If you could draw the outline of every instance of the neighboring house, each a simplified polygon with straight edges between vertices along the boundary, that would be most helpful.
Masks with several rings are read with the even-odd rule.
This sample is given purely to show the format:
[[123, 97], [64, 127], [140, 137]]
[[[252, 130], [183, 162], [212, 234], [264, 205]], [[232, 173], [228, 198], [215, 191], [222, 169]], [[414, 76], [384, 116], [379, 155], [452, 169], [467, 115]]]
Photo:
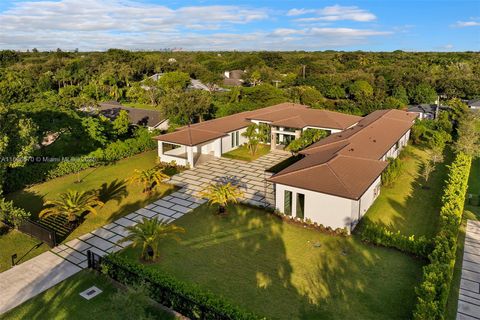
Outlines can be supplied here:
[[230, 71], [225, 71], [224, 73], [224, 77], [223, 84], [229, 86], [242, 86], [244, 83], [243, 77], [245, 76], [246, 72], [242, 70], [234, 70]]
[[[190, 80], [190, 84], [188, 85], [188, 89], [198, 90], [211, 91], [221, 91], [221, 89], [216, 86], [214, 86], [210, 87], [201, 82], [200, 80], [191, 78]], [[162, 77], [164, 73], [157, 73], [147, 78], [157, 81]], [[141, 87], [145, 90], [150, 90], [150, 87], [145, 85], [141, 85]]]
[[324, 110], [311, 109], [307, 106], [293, 103], [284, 103], [256, 110], [244, 112], [221, 118], [203, 122], [180, 128], [176, 131], [156, 137], [158, 141], [159, 155], [161, 162], [168, 162], [174, 161], [180, 165], [194, 167], [200, 157], [219, 157], [223, 154], [237, 148], [248, 141], [242, 135], [252, 123], [263, 123], [270, 126], [270, 144], [272, 149], [282, 148], [287, 144], [301, 135], [302, 131], [311, 128], [325, 130], [334, 133], [347, 129], [355, 125], [361, 117]]
[[97, 109], [99, 113], [112, 120], [114, 120], [119, 114], [121, 110], [127, 111], [129, 116], [130, 122], [132, 125], [136, 125], [145, 127], [151, 130], [167, 130], [169, 125], [168, 119], [163, 118], [160, 112], [155, 110], [135, 108], [126, 107], [115, 101], [111, 101], [107, 102], [100, 102]]
[[408, 112], [412, 112], [418, 114], [418, 118], [421, 119], [436, 119], [439, 113], [443, 111], [448, 109], [448, 106], [446, 106], [440, 105], [439, 110], [437, 105], [435, 104], [421, 104], [417, 105], [409, 105], [408, 108]]
[[332, 228], [346, 228], [350, 233], [380, 193], [381, 179], [381, 174], [388, 165], [387, 160], [398, 156], [401, 150], [408, 142], [411, 128], [418, 114], [397, 110], [378, 110], [361, 119], [356, 125], [342, 132], [335, 133], [323, 139], [300, 152], [305, 157], [269, 178], [268, 181], [274, 184], [274, 200], [275, 208], [285, 214], [319, 223]]
[[476, 110], [480, 110], [480, 99], [472, 99], [474, 100], [469, 100], [467, 103], [469, 108], [472, 109]]

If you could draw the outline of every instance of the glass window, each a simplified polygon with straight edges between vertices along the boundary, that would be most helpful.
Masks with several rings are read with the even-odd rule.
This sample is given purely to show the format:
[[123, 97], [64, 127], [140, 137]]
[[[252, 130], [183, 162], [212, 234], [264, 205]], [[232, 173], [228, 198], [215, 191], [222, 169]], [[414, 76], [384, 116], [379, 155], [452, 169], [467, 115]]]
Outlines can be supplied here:
[[289, 215], [293, 214], [292, 213], [292, 192], [290, 191], [285, 190], [284, 193], [284, 214]]
[[231, 134], [231, 146], [232, 148], [235, 147], [235, 136], [233, 131]]
[[296, 213], [296, 217], [299, 218], [303, 219], [304, 217], [305, 196], [304, 194], [298, 193], [297, 194]]
[[235, 146], [239, 146], [239, 131], [237, 131], [236, 134], [236, 142]]

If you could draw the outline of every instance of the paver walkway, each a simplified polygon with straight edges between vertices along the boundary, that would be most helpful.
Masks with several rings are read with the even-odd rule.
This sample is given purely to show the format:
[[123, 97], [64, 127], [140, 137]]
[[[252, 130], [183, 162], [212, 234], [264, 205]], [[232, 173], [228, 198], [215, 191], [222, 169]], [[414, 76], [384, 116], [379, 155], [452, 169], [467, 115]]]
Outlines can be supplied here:
[[467, 220], [467, 225], [461, 276], [457, 314], [457, 319], [480, 319], [480, 221]]
[[258, 206], [263, 206], [268, 207], [272, 205], [268, 198], [268, 194], [273, 192], [273, 189], [269, 189], [269, 184], [264, 180], [272, 174], [265, 173], [265, 170], [286, 159], [291, 156], [288, 152], [272, 152], [252, 162], [223, 158], [218, 159], [203, 164], [195, 168], [172, 177], [171, 183], [183, 188], [183, 192], [194, 195], [211, 183], [222, 182], [230, 182], [238, 186], [244, 193], [243, 202]]
[[206, 200], [196, 198], [196, 194], [206, 184], [217, 181], [231, 181], [240, 185], [245, 190], [245, 197], [243, 201], [257, 205], [265, 205], [265, 195], [264, 170], [289, 157], [287, 153], [271, 153], [249, 163], [237, 160], [218, 158], [175, 176], [169, 182], [183, 187], [183, 188], [111, 223], [54, 248], [49, 251], [10, 269], [0, 274], [0, 315], [87, 267], [87, 251], [89, 250], [101, 256], [117, 252], [131, 243], [117, 243], [128, 234], [125, 227], [134, 225], [144, 217], [149, 218], [157, 217], [170, 222], [203, 204]]

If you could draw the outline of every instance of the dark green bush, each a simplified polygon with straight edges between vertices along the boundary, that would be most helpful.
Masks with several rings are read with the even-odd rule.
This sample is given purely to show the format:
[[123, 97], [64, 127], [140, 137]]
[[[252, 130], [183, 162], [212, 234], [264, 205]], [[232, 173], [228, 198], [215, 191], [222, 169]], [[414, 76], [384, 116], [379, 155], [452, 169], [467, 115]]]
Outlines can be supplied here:
[[149, 289], [149, 296], [154, 300], [192, 319], [207, 319], [212, 320], [235, 319], [242, 320], [265, 319], [245, 311], [238, 307], [229, 303], [223, 298], [202, 289], [198, 286], [194, 284], [189, 284], [178, 280], [170, 275], [146, 268], [142, 265], [131, 261], [117, 254], [113, 254], [102, 259], [102, 272], [111, 278], [125, 285], [135, 285], [141, 283], [145, 283]]
[[423, 282], [416, 289], [417, 297], [417, 301], [414, 313], [414, 319], [418, 320], [431, 319], [444, 319], [445, 310], [450, 290], [453, 274], [455, 262], [457, 243], [457, 239], [461, 223], [467, 188], [471, 164], [471, 157], [461, 153], [456, 156], [456, 160], [452, 163], [442, 199], [442, 207], [440, 213], [440, 224], [439, 231], [434, 240], [434, 249], [429, 256], [430, 264], [424, 267], [423, 272]]
[[76, 158], [64, 159], [58, 162], [52, 162], [30, 163], [23, 167], [15, 168], [10, 170], [6, 173], [4, 191], [11, 192], [20, 189], [28, 185], [45, 181], [84, 170], [88, 168], [104, 165], [152, 149], [156, 147], [156, 142], [152, 138], [152, 134], [145, 129], [138, 129], [134, 137], [122, 141], [120, 140], [111, 143], [104, 149], [98, 149], [86, 155]]
[[388, 187], [388, 186], [392, 185], [394, 181], [398, 178], [402, 171], [403, 165], [403, 163], [399, 157], [395, 158], [389, 158], [388, 161], [389, 164], [385, 171], [382, 173], [381, 180], [383, 185]]
[[362, 221], [361, 232], [360, 234], [361, 240], [372, 244], [395, 248], [403, 252], [426, 258], [433, 251], [433, 243], [424, 236], [417, 238], [414, 235], [408, 236], [400, 234], [400, 231], [394, 232], [387, 229], [372, 222], [365, 216]]

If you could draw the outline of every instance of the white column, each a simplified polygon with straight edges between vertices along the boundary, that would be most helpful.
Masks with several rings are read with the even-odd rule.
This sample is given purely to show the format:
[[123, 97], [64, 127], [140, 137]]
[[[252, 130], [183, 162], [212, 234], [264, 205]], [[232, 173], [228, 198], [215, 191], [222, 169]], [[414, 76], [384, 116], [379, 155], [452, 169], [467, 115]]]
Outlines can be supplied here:
[[195, 147], [187, 146], [187, 162], [191, 168], [194, 168], [194, 152], [193, 148]]
[[215, 140], [214, 145], [214, 156], [217, 157], [221, 157], [222, 152], [221, 151], [221, 140], [223, 139], [219, 138]]
[[299, 139], [301, 136], [301, 132], [303, 131], [299, 130], [295, 130], [295, 139]]
[[271, 132], [271, 140], [270, 147], [271, 145], [271, 150], [275, 150], [276, 148], [276, 133], [273, 132], [273, 129]]

